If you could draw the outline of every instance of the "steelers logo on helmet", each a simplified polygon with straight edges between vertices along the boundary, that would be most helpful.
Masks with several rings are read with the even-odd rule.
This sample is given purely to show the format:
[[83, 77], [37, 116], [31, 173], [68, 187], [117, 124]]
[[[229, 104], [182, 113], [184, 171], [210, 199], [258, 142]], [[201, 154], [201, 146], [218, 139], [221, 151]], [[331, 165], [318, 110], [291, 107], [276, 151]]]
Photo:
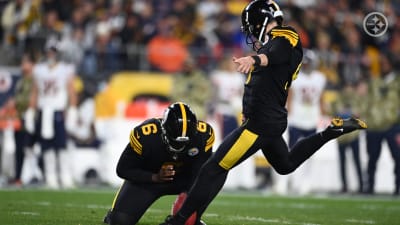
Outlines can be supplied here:
[[187, 153], [189, 156], [194, 156], [198, 154], [199, 154], [199, 149], [197, 148], [192, 148], [188, 150]]
[[257, 45], [262, 44], [268, 41], [266, 34], [266, 28], [268, 23], [275, 21], [281, 26], [283, 19], [283, 14], [279, 7], [277, 3], [271, 0], [254, 0], [247, 5], [242, 12], [241, 21], [242, 19], [242, 25], [241, 29], [246, 35], [246, 43], [251, 46], [255, 51]]
[[197, 120], [195, 115], [192, 111], [188, 105], [182, 102], [177, 102], [172, 104], [166, 109], [162, 123], [163, 139], [167, 145], [169, 151], [176, 153], [182, 152], [189, 143], [192, 138], [193, 138], [197, 131]]

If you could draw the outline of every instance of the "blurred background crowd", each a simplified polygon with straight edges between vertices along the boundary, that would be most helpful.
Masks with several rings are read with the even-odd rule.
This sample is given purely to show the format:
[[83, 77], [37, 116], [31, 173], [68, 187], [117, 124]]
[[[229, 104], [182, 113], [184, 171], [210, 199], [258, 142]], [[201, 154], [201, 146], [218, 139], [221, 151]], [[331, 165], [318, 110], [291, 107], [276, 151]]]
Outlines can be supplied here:
[[[33, 65], [45, 60], [44, 47], [50, 39], [56, 39], [59, 59], [75, 67], [75, 86], [80, 98], [79, 102], [83, 131], [70, 135], [76, 146], [86, 146], [89, 142], [94, 149], [104, 145], [110, 138], [103, 129], [108, 126], [95, 124], [104, 118], [121, 117], [140, 120], [158, 114], [168, 102], [180, 100], [189, 103], [200, 119], [215, 121], [222, 139], [237, 123], [237, 117], [240, 112], [242, 87], [245, 76], [236, 73], [231, 61], [232, 56], [239, 56], [250, 53], [240, 29], [241, 25], [241, 11], [249, 0], [67, 0], [1, 0], [0, 5], [1, 18], [0, 35], [0, 119], [3, 155], [7, 146], [12, 146], [8, 140], [10, 123], [14, 130], [18, 130], [18, 114], [24, 113], [16, 106], [18, 81], [30, 75]], [[395, 171], [393, 188], [398, 195], [400, 180], [400, 84], [398, 72], [400, 68], [400, 2], [385, 0], [277, 0], [284, 13], [285, 23], [297, 29], [306, 52], [303, 75], [320, 76], [306, 83], [314, 85], [305, 85], [292, 95], [294, 107], [288, 106], [295, 135], [300, 137], [303, 131], [316, 130], [326, 125], [327, 117], [356, 115], [366, 119], [370, 129], [365, 133], [354, 135], [338, 141], [338, 158], [341, 178], [340, 191], [347, 192], [349, 188], [347, 183], [345, 153], [346, 149], [352, 149], [358, 178], [357, 192], [374, 192], [376, 166], [382, 145], [390, 150]], [[378, 37], [369, 36], [363, 28], [364, 17], [371, 12], [382, 12], [388, 20], [388, 28], [384, 34]], [[21, 173], [21, 168], [14, 172], [1, 174], [12, 182], [20, 182], [20, 177], [13, 179], [15, 175]], [[245, 166], [265, 172], [256, 159], [255, 164]], [[307, 113], [308, 108], [319, 109], [315, 114]], [[360, 154], [366, 154], [368, 159], [360, 161]], [[123, 146], [128, 141], [122, 138]], [[29, 96], [28, 91], [21, 96]]]

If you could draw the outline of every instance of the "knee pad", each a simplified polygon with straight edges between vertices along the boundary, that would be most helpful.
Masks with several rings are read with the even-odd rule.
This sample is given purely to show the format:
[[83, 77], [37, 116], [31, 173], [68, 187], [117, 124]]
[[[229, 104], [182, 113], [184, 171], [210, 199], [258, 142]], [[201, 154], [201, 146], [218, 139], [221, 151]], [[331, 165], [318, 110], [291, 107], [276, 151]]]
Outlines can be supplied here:
[[137, 221], [134, 217], [122, 212], [114, 211], [110, 211], [107, 215], [105, 222], [107, 221], [109, 225], [133, 225], [137, 223]]

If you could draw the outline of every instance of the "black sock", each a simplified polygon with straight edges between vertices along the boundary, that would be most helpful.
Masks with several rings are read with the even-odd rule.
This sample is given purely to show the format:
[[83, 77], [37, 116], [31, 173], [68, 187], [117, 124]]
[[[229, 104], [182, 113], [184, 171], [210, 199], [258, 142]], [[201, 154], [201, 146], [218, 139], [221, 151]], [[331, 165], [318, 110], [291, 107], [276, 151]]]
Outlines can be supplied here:
[[294, 162], [294, 167], [296, 168], [300, 165], [318, 150], [326, 143], [332, 139], [325, 137], [322, 131], [321, 133], [317, 133], [300, 140], [291, 148], [290, 153], [290, 157], [292, 162]]

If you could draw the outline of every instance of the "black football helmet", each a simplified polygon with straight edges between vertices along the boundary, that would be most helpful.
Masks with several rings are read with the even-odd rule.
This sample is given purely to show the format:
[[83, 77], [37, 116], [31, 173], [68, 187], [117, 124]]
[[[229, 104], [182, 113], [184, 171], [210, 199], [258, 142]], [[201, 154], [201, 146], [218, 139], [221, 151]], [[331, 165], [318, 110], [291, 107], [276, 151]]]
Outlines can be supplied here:
[[264, 43], [267, 41], [265, 35], [267, 24], [274, 20], [277, 21], [278, 25], [281, 25], [283, 20], [283, 13], [277, 3], [271, 0], [254, 0], [247, 5], [242, 12], [242, 25], [241, 29], [246, 35], [246, 43], [252, 46], [253, 49], [256, 50], [256, 43]]
[[162, 121], [162, 132], [164, 142], [168, 145], [168, 150], [175, 153], [178, 153], [183, 151], [185, 147], [194, 136], [197, 132], [197, 121], [196, 116], [193, 112], [188, 105], [182, 102], [177, 102], [172, 104], [165, 110], [164, 117]]

